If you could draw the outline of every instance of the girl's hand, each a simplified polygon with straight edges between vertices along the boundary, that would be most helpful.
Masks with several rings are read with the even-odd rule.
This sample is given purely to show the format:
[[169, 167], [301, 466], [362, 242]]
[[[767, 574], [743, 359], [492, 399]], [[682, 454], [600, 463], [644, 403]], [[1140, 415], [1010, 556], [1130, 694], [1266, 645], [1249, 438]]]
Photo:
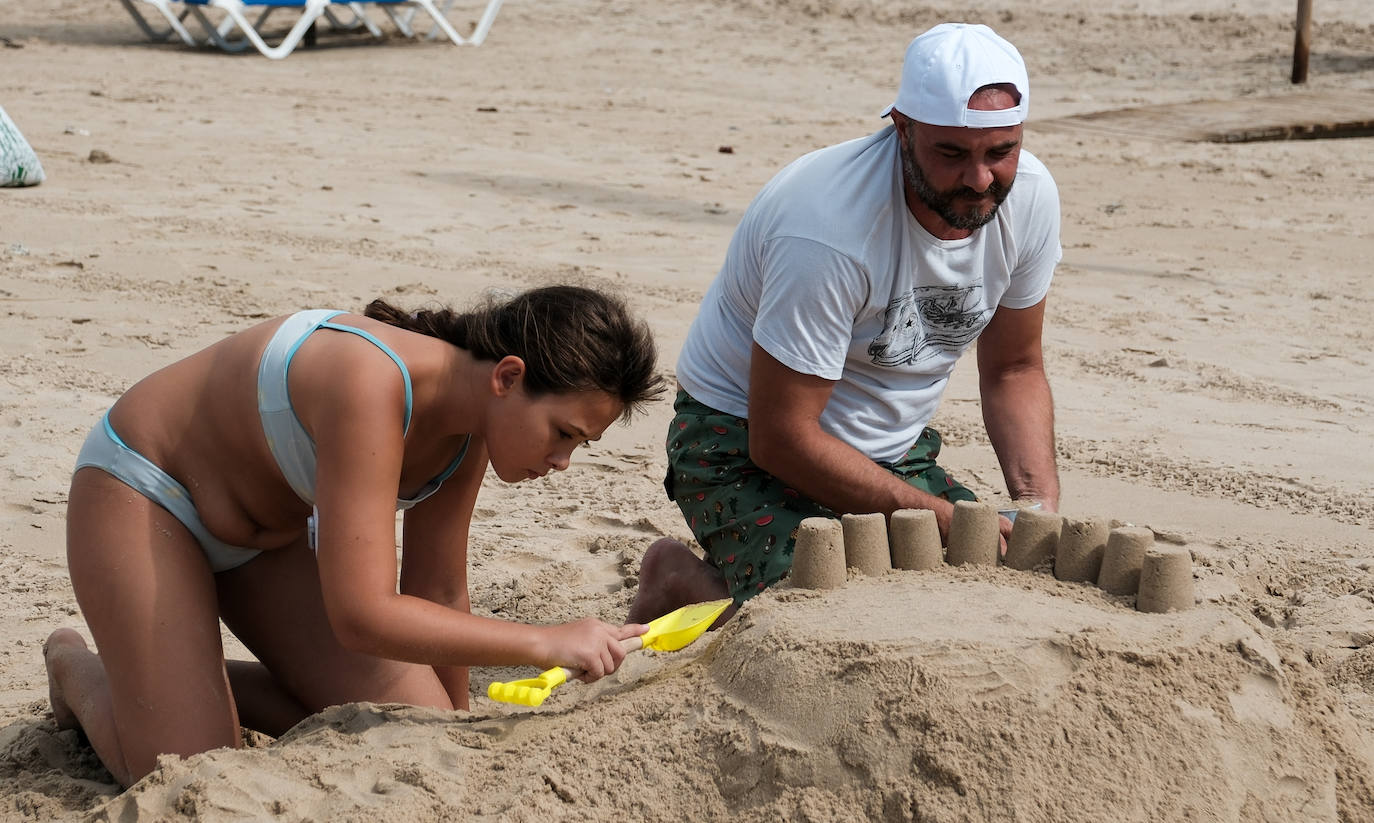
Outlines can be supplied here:
[[589, 683], [615, 671], [628, 653], [641, 647], [636, 639], [649, 628], [641, 624], [628, 624], [615, 626], [593, 618], [587, 618], [576, 622], [546, 627], [546, 650], [542, 657], [545, 665], [558, 665], [572, 670], [575, 678]]

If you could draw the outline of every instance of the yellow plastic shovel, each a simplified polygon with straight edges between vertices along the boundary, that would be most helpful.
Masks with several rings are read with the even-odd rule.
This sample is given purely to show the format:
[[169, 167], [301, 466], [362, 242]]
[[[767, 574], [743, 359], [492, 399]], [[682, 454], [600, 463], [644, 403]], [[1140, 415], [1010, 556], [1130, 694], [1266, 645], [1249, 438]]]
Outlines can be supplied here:
[[[624, 641], [629, 650], [648, 648], [660, 651], [676, 651], [688, 645], [711, 626], [716, 619], [733, 602], [729, 598], [682, 607], [650, 622], [647, 630], [643, 635]], [[574, 672], [561, 666], [542, 672], [538, 677], [509, 682], [494, 682], [489, 685], [487, 692], [489, 698], [497, 701], [528, 706], [540, 706], [554, 688], [574, 676]]]

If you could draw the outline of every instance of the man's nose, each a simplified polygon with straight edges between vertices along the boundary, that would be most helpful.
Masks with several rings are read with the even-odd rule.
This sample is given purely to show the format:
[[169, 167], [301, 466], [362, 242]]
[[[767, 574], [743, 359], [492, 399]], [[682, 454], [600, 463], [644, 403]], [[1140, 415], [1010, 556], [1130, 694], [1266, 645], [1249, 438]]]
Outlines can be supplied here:
[[987, 191], [994, 179], [993, 171], [990, 165], [982, 162], [972, 162], [966, 167], [963, 177], [963, 182], [966, 187], [980, 194]]

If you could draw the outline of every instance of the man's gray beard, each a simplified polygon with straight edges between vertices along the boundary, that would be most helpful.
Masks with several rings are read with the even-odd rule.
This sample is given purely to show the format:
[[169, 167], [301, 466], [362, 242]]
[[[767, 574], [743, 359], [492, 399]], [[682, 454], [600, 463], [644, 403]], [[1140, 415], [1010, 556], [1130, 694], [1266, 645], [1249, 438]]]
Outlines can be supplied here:
[[[899, 147], [905, 179], [920, 201], [934, 212], [950, 226], [955, 229], [972, 231], [980, 228], [993, 220], [1000, 206], [1011, 189], [1011, 185], [1004, 187], [994, 179], [988, 188], [994, 198], [994, 205], [984, 214], [965, 215], [954, 210], [954, 202], [959, 195], [966, 192], [973, 193], [965, 186], [950, 192], [938, 192], [930, 184], [914, 157], [914, 153]], [[911, 145], [915, 135], [908, 132], [906, 144]]]

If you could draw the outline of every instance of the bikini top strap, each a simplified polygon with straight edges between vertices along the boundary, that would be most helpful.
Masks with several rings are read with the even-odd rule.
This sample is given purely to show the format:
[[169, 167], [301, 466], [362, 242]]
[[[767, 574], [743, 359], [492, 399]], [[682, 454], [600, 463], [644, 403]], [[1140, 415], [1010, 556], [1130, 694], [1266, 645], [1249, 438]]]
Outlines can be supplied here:
[[469, 448], [472, 435], [468, 435], [455, 459], [438, 475], [430, 480], [413, 498], [398, 500], [398, 509], [409, 509], [437, 492], [445, 481], [456, 471], [463, 461]]
[[362, 329], [356, 327], [325, 321], [320, 323], [318, 327], [354, 334], [367, 340], [373, 344], [392, 359], [402, 374], [405, 390], [405, 410], [403, 436], [407, 434], [411, 420], [413, 401], [413, 393], [411, 377], [405, 364], [395, 352], [372, 334]]
[[465, 439], [463, 445], [455, 458], [445, 470], [432, 481], [436, 484], [436, 488], [451, 476], [457, 469], [464, 459], [468, 450], [471, 440], [470, 433]]

